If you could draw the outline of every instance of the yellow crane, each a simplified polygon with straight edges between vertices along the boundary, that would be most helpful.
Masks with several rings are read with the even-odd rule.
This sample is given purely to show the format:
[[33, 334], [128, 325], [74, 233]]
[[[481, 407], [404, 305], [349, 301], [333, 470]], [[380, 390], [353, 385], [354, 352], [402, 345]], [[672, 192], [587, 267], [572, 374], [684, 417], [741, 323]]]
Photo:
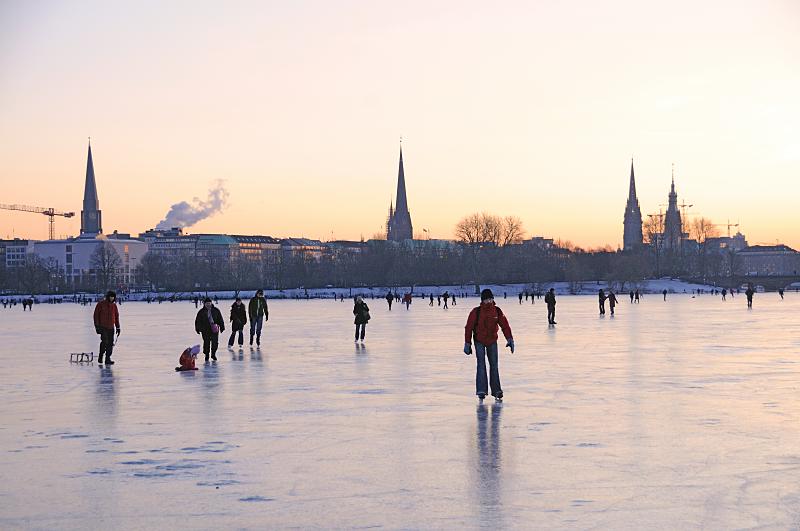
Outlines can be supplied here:
[[61, 216], [67, 218], [75, 216], [75, 212], [62, 212], [51, 207], [47, 208], [29, 206], [16, 204], [11, 205], [5, 204], [0, 204], [0, 209], [37, 213], [45, 215], [49, 217], [49, 239], [51, 240], [55, 239], [54, 220], [54, 216]]

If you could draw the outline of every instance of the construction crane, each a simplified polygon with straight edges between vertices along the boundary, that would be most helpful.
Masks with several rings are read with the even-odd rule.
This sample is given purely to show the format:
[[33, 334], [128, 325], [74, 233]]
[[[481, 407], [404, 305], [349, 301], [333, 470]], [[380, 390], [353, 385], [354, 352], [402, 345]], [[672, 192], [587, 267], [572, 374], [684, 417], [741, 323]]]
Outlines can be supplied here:
[[56, 216], [61, 216], [67, 218], [75, 216], [75, 212], [62, 212], [51, 207], [49, 208], [36, 207], [16, 204], [10, 205], [4, 204], [0, 204], [0, 209], [37, 213], [45, 215], [49, 217], [49, 239], [51, 240], [55, 239], [54, 218]]

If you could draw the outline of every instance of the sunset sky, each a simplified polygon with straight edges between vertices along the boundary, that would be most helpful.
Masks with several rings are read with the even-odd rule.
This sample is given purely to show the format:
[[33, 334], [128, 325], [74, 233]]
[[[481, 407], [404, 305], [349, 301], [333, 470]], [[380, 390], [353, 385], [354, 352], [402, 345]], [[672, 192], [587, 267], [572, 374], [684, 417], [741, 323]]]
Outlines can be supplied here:
[[[800, 250], [800, 1], [638, 1], [571, 2], [369, 1], [222, 2], [0, 1], [0, 203], [18, 203], [81, 212], [87, 137], [91, 138], [104, 230], [138, 233], [158, 224], [174, 202], [206, 197], [215, 180], [223, 179], [229, 194], [229, 207], [188, 231], [354, 239], [380, 232], [396, 185], [398, 141], [402, 135], [409, 203], [416, 233], [428, 228], [433, 238], [451, 238], [456, 221], [475, 210], [521, 217], [528, 234], [559, 238], [584, 246], [621, 245], [631, 156], [634, 160], [642, 213], [654, 213], [666, 202], [673, 162], [678, 199], [694, 205], [688, 212], [722, 223], [738, 221], [750, 244], [784, 242]], [[47, 217], [0, 210], [0, 236], [47, 238]], [[78, 217], [55, 220], [58, 235], [77, 235]]]

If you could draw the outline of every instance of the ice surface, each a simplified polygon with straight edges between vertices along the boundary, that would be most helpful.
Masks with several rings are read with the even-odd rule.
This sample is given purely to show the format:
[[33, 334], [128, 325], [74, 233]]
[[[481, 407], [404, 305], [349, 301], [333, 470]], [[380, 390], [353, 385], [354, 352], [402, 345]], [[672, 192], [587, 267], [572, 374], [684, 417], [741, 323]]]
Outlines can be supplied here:
[[555, 329], [547, 326], [544, 304], [499, 299], [515, 333], [517, 352], [500, 354], [505, 403], [478, 406], [474, 393], [475, 359], [462, 354], [464, 321], [474, 297], [447, 311], [416, 300], [408, 312], [398, 303], [390, 314], [384, 300], [372, 300], [365, 348], [353, 344], [352, 305], [329, 300], [273, 301], [261, 351], [221, 349], [219, 362], [192, 373], [174, 373], [180, 351], [198, 341], [193, 331], [193, 303], [126, 303], [121, 307], [122, 335], [112, 368], [69, 363], [69, 352], [98, 350], [89, 307], [39, 304], [29, 313], [16, 308], [2, 310], [2, 383], [0, 395], [0, 528], [78, 529], [275, 528], [610, 528], [797, 528], [800, 524], [799, 296], [791, 292], [782, 302], [776, 294], [758, 294], [750, 312], [742, 295], [724, 302], [713, 296], [647, 296], [636, 306], [621, 297], [616, 317], [598, 318], [594, 296], [559, 297]]

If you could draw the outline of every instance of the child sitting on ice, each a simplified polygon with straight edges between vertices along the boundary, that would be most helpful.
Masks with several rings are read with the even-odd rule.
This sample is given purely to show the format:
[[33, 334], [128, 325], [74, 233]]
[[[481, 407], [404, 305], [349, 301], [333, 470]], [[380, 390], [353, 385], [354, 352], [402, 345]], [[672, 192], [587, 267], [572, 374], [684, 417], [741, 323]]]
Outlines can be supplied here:
[[196, 358], [201, 349], [200, 345], [196, 345], [185, 349], [180, 356], [179, 361], [180, 366], [175, 368], [176, 371], [181, 371], [198, 370], [195, 366]]

